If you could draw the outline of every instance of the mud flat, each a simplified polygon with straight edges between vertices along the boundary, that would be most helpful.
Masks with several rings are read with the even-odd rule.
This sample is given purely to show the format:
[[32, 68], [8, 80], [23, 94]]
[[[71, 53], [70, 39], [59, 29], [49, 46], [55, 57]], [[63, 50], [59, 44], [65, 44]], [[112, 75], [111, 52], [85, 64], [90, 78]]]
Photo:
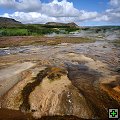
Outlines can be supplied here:
[[[1, 48], [2, 52], [7, 51], [11, 54], [5, 54], [0, 56], [0, 82], [1, 86], [0, 87], [4, 91], [1, 91], [1, 109], [11, 112], [8, 109], [16, 111], [21, 115], [24, 113], [25, 117], [24, 118], [46, 120], [65, 120], [72, 119], [70, 120], [87, 119], [108, 119], [108, 108], [120, 108], [120, 79], [119, 70], [115, 71], [120, 67], [119, 58], [119, 49], [110, 43], [106, 41], [98, 41], [94, 43], [83, 43], [79, 44], [65, 43], [60, 44], [51, 46], [41, 46], [43, 45], [33, 46], [34, 45], [11, 48]], [[13, 51], [17, 51], [16, 53]]]

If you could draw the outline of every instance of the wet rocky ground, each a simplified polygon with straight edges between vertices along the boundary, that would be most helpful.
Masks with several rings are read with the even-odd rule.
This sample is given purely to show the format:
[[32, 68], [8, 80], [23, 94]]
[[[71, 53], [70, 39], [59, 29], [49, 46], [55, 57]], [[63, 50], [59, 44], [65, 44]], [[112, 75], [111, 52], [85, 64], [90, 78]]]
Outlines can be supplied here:
[[[55, 45], [50, 46], [38, 45], [34, 46], [34, 45], [23, 46], [2, 48], [0, 50], [0, 96], [1, 110], [3, 109], [7, 111], [7, 109], [16, 110], [19, 114], [30, 114], [30, 118], [29, 115], [26, 118], [33, 119], [42, 119], [46, 120], [48, 119], [63, 120], [94, 119], [108, 119], [108, 108], [116, 108], [120, 109], [120, 48], [115, 46], [108, 40], [104, 39], [105, 40], [97, 40], [96, 42], [88, 43], [79, 43], [75, 44], [71, 43], [63, 43]], [[15, 116], [11, 113], [11, 119]], [[0, 119], [4, 120], [4, 115]], [[19, 117], [15, 119], [19, 119]], [[23, 113], [19, 112], [22, 111]]]

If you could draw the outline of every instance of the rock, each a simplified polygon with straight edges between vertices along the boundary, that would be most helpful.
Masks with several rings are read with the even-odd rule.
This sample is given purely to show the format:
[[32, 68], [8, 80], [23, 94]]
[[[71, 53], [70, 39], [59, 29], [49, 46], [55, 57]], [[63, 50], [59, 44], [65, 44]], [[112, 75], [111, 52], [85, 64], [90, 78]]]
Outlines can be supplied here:
[[96, 57], [100, 57], [100, 55], [95, 55]]
[[108, 48], [105, 46], [103, 46], [103, 48]]
[[115, 73], [116, 72], [120, 73], [120, 67], [119, 67], [115, 69]]

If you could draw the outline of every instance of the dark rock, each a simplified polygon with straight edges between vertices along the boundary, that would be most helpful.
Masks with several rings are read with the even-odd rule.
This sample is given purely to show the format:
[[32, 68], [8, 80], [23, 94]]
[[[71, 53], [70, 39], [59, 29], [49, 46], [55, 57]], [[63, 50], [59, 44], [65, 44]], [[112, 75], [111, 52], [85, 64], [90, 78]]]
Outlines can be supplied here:
[[120, 67], [119, 67], [115, 69], [115, 73], [116, 72], [120, 73]]
[[100, 55], [95, 55], [96, 57], [100, 57]]
[[108, 48], [105, 46], [103, 46], [103, 48]]

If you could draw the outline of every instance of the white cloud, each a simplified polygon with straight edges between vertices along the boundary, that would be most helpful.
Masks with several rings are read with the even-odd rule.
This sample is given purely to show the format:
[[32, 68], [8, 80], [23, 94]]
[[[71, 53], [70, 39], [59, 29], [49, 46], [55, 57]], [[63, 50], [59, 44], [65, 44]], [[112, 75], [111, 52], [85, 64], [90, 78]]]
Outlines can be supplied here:
[[41, 8], [41, 1], [39, 0], [0, 0], [0, 7], [4, 7], [8, 9], [10, 8], [21, 11], [26, 11], [29, 12], [27, 11], [31, 12], [36, 11], [36, 10]]
[[[86, 20], [90, 17], [88, 13], [86, 15], [80, 14], [80, 16], [74, 17], [61, 17], [49, 16], [45, 14], [43, 14], [36, 12], [31, 12], [27, 13], [23, 12], [16, 12], [12, 14], [10, 14], [6, 13], [0, 16], [5, 17], [13, 18], [15, 19], [22, 22], [23, 23], [39, 23], [54, 22], [61, 22], [65, 23], [72, 22], [76, 22], [78, 23], [80, 21]], [[80, 17], [81, 16], [83, 17]]]
[[22, 22], [23, 23], [43, 23], [51, 21], [56, 21], [56, 18], [54, 17], [49, 17], [46, 15], [40, 13], [34, 12], [25, 13], [23, 12], [16, 12], [12, 14], [4, 13], [6, 14], [2, 15], [2, 17], [6, 17], [13, 18], [17, 20]]
[[42, 6], [40, 0], [23, 0], [20, 2], [16, 2], [16, 9], [21, 11], [32, 12], [37, 11], [35, 10], [40, 10]]
[[120, 8], [120, 0], [110, 0], [110, 5], [116, 7], [118, 7], [119, 6]]
[[3, 7], [10, 8], [14, 7], [15, 3], [15, 0], [0, 0], [0, 7]]
[[110, 0], [109, 5], [109, 9], [108, 9], [102, 13], [99, 13], [95, 11], [91, 11], [79, 10], [75, 8], [72, 2], [68, 2], [67, 0], [63, 0], [59, 2], [58, 0], [53, 0], [52, 2], [48, 3], [43, 3], [39, 0], [0, 0], [0, 6], [7, 8], [5, 9], [9, 9], [11, 8], [16, 11], [18, 11], [11, 14], [5, 13], [2, 15], [0, 15], [0, 16], [13, 18], [24, 23], [37, 23], [56, 22], [74, 22], [79, 23], [83, 21], [94, 21], [115, 22], [120, 23], [120, 0]]
[[94, 21], [109, 21], [110, 18], [106, 15], [100, 15], [100, 16], [94, 19]]
[[[12, 7], [18, 11], [19, 12], [15, 12], [12, 14], [8, 14], [6, 13], [0, 16], [6, 17], [10, 17], [20, 21], [24, 23], [45, 23], [50, 21], [53, 22], [53, 21], [56, 22], [81, 22], [81, 21], [95, 18], [97, 16], [97, 12], [88, 12], [83, 10], [79, 10], [75, 8], [72, 2], [68, 2], [67, 0], [63, 0], [60, 2], [57, 0], [53, 0], [52, 2], [48, 3], [42, 3], [38, 0], [33, 0], [35, 1], [29, 0], [20, 0], [17, 2], [14, 0], [10, 0], [9, 3], [10, 1], [9, 7]], [[0, 0], [0, 5], [8, 6], [7, 0], [1, 1]]]
[[88, 20], [96, 18], [98, 15], [98, 13], [96, 12], [89, 12], [82, 10], [80, 11], [79, 20]]
[[60, 1], [62, 2], [58, 2], [58, 0], [54, 0], [53, 2], [46, 4], [42, 4], [42, 11], [41, 12], [50, 16], [61, 17], [74, 17], [78, 16], [79, 12], [80, 11], [75, 8], [74, 7], [72, 2], [68, 2], [65, 0]]
[[96, 21], [102, 21], [112, 23], [116, 23], [120, 24], [120, 0], [110, 0], [109, 5], [110, 3], [109, 9], [106, 9], [101, 15], [100, 13], [98, 17], [93, 20]]
[[54, 0], [50, 3], [41, 3], [41, 1], [39, 0], [8, 0], [10, 1], [6, 0], [0, 0], [0, 6], [8, 8], [12, 8], [11, 7], [17, 11], [24, 12], [38, 12], [49, 15], [50, 16], [63, 16], [63, 17], [67, 16], [71, 17], [69, 16], [76, 16], [79, 12], [80, 11], [75, 8], [74, 7], [72, 2], [67, 2], [66, 0], [62, 0], [60, 3], [58, 0]]

